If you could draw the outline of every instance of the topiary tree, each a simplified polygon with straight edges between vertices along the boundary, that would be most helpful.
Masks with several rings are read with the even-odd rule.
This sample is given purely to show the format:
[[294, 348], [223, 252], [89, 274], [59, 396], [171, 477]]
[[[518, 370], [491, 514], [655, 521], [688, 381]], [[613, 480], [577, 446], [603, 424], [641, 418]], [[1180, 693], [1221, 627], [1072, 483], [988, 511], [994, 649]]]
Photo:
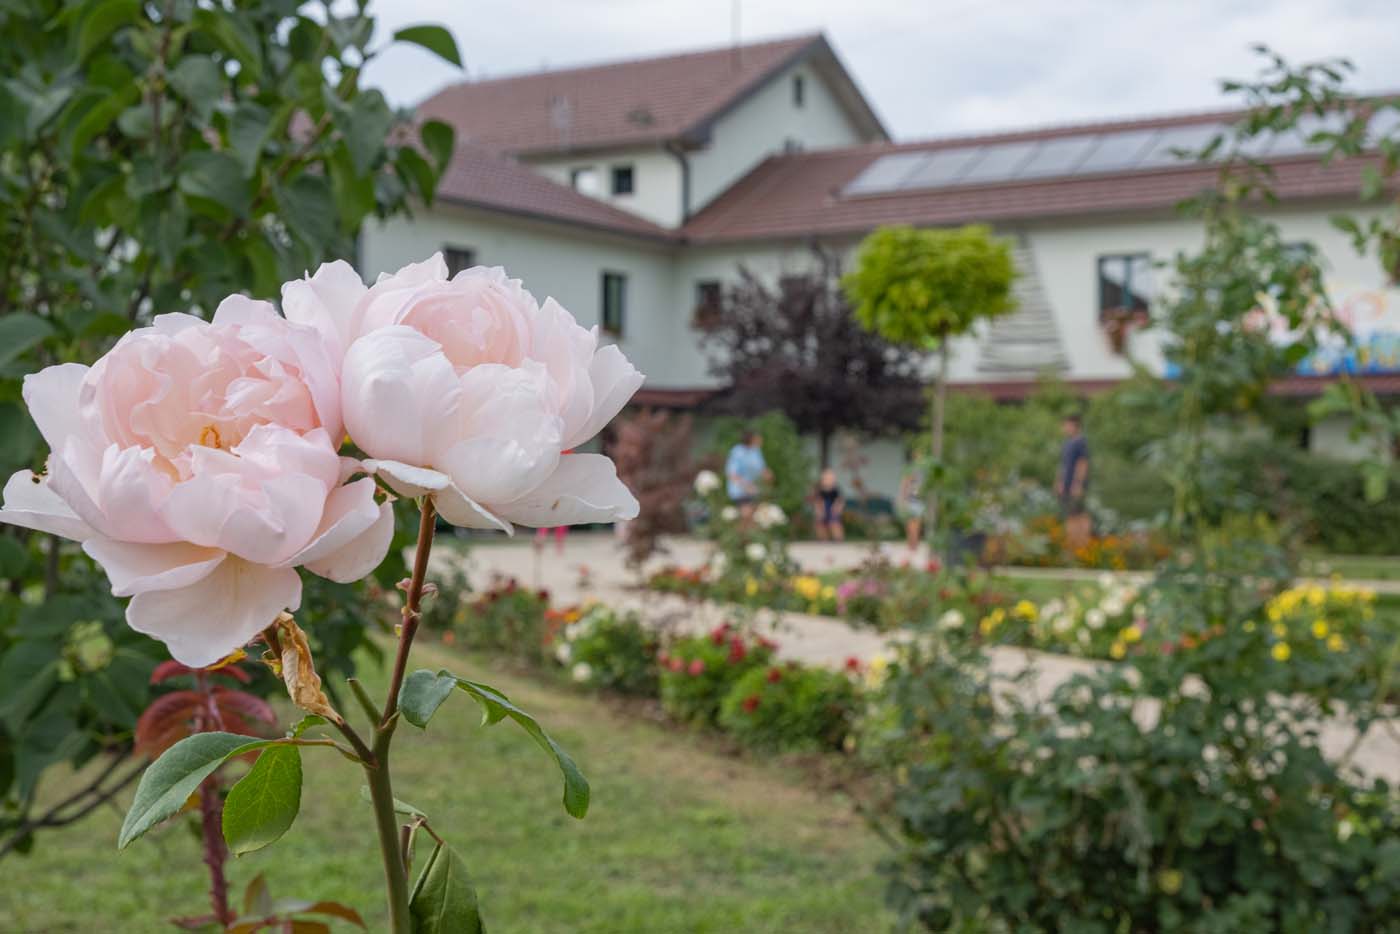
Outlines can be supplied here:
[[[932, 399], [930, 452], [935, 472], [943, 459], [943, 430], [950, 338], [966, 333], [979, 321], [1004, 314], [1016, 307], [1010, 291], [1016, 274], [1009, 243], [980, 224], [954, 229], [917, 229], [907, 226], [881, 227], [867, 237], [860, 246], [855, 269], [843, 278], [843, 284], [860, 324], [890, 341], [937, 352], [940, 360]], [[936, 524], [936, 513], [931, 509], [930, 526]]]

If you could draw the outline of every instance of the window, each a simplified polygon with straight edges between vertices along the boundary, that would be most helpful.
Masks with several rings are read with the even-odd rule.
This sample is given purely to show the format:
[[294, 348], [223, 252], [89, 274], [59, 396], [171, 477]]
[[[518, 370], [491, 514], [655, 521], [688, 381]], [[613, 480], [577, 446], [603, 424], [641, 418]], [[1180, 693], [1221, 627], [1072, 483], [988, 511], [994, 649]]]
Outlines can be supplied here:
[[722, 292], [721, 282], [714, 280], [698, 280], [695, 284], [695, 293], [692, 323], [695, 327], [703, 330], [714, 325], [717, 321], [721, 312]]
[[1099, 314], [1101, 319], [1126, 315], [1144, 314], [1148, 312], [1152, 296], [1151, 260], [1148, 254], [1105, 255], [1098, 259]]
[[443, 247], [443, 254], [448, 270], [449, 278], [454, 276], [459, 272], [476, 265], [476, 254], [474, 248], [449, 246]]
[[805, 105], [805, 81], [804, 76], [799, 74], [793, 77], [792, 87], [793, 105], [797, 108], [803, 108]]
[[601, 324], [603, 331], [618, 337], [623, 334], [625, 318], [626, 292], [626, 275], [615, 272], [603, 272], [601, 280]]
[[599, 173], [596, 167], [590, 166], [572, 168], [570, 175], [570, 184], [575, 190], [588, 195], [598, 195], [601, 191]]
[[630, 165], [612, 166], [611, 173], [611, 190], [613, 195], [628, 195], [634, 193], [634, 168]]

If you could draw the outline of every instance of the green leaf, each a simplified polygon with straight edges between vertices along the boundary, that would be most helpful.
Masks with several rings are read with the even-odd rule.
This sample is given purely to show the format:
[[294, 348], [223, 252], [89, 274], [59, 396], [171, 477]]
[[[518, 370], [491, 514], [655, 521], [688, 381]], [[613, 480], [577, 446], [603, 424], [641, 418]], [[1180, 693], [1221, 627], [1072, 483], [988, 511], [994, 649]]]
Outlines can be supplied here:
[[174, 68], [169, 77], [170, 86], [194, 108], [196, 112], [205, 117], [211, 112], [222, 96], [224, 81], [219, 66], [212, 58], [202, 55], [192, 55], [185, 58]]
[[336, 207], [327, 181], [323, 177], [303, 174], [288, 185], [275, 188], [275, 196], [282, 219], [303, 242], [317, 251], [322, 250], [336, 238], [338, 231]]
[[445, 699], [453, 684], [475, 698], [484, 710], [483, 723], [490, 726], [508, 717], [514, 721], [555, 759], [564, 779], [563, 803], [567, 813], [576, 818], [584, 818], [589, 805], [590, 791], [588, 783], [572, 758], [544, 731], [533, 717], [517, 707], [501, 692], [487, 685], [460, 678], [446, 671], [440, 671], [435, 675], [425, 670], [411, 672], [400, 691], [400, 709], [407, 721], [422, 728]]
[[329, 160], [330, 175], [337, 208], [342, 225], [348, 230], [357, 230], [362, 221], [375, 207], [374, 175], [357, 172], [352, 163], [352, 158], [345, 145], [339, 145]]
[[251, 770], [230, 790], [224, 805], [222, 826], [225, 840], [233, 854], [240, 855], [260, 849], [278, 840], [291, 826], [299, 811], [302, 786], [302, 763], [299, 749], [291, 744], [264, 748]]
[[[427, 815], [419, 809], [397, 798], [393, 798], [393, 806], [395, 813], [411, 819], [420, 818], [426, 819]], [[362, 785], [360, 790], [362, 798], [366, 801], [372, 803], [373, 799], [368, 785]]]
[[455, 131], [451, 125], [437, 120], [428, 120], [423, 123], [420, 129], [420, 137], [424, 146], [432, 157], [439, 172], [444, 171], [452, 158], [455, 142]]
[[84, 60], [101, 45], [118, 29], [131, 24], [138, 19], [142, 5], [140, 0], [103, 0], [94, 6], [83, 20], [77, 31], [77, 57], [79, 61]]
[[234, 157], [225, 152], [198, 151], [187, 154], [180, 162], [178, 186], [183, 193], [191, 197], [211, 201], [238, 215], [245, 214], [249, 206], [248, 186], [239, 163]]
[[1362, 200], [1375, 200], [1383, 191], [1384, 183], [1380, 173], [1375, 166], [1367, 166], [1363, 168], [1360, 189], [1360, 196]]
[[404, 179], [413, 183], [424, 202], [431, 203], [439, 178], [438, 173], [418, 151], [411, 147], [401, 147], [396, 156], [396, 168]]
[[124, 848], [159, 822], [178, 812], [202, 782], [230, 757], [272, 745], [279, 741], [251, 740], [248, 736], [219, 732], [196, 734], [178, 742], [157, 759], [143, 774], [119, 834], [118, 848]]
[[372, 90], [358, 95], [343, 116], [337, 115], [337, 120], [345, 145], [348, 149], [356, 174], [365, 175], [370, 172], [385, 147], [386, 141], [395, 122], [394, 115], [380, 91]]
[[462, 63], [457, 45], [451, 33], [440, 25], [418, 25], [402, 28], [393, 34], [394, 40], [418, 45], [457, 67], [462, 67]]
[[230, 148], [240, 166], [245, 177], [253, 177], [264, 146], [272, 131], [272, 121], [269, 112], [258, 104], [244, 101], [238, 104], [233, 113], [228, 132]]
[[28, 312], [11, 312], [0, 317], [0, 366], [5, 365], [41, 342], [55, 331], [46, 320]]
[[411, 927], [414, 934], [480, 934], [485, 930], [480, 916], [478, 900], [464, 863], [454, 850], [439, 843], [435, 847], [416, 882], [410, 900]]
[[423, 729], [441, 704], [451, 693], [456, 685], [456, 678], [446, 673], [435, 674], [427, 669], [420, 669], [409, 674], [405, 679], [400, 691], [399, 708], [403, 717], [408, 723]]
[[261, 53], [257, 37], [248, 21], [240, 16], [235, 16], [220, 8], [200, 8], [195, 14], [192, 21], [196, 31], [208, 36], [240, 63], [245, 74], [255, 82], [260, 78], [262, 67]]

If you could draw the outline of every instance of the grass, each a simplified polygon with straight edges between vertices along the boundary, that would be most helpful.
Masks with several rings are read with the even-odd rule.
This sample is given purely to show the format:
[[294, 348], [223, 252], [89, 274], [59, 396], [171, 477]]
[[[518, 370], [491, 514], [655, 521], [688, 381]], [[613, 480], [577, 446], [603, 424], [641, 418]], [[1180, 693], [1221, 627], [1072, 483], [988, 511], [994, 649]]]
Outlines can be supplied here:
[[1336, 555], [1318, 553], [1307, 556], [1303, 564], [1303, 573], [1325, 577], [1338, 574], [1347, 579], [1375, 581], [1400, 581], [1400, 557], [1379, 555]]
[[[693, 736], [614, 712], [595, 699], [482, 667], [433, 645], [414, 650], [419, 666], [446, 666], [494, 684], [535, 715], [580, 763], [593, 785], [592, 810], [581, 823], [563, 813], [557, 772], [538, 747], [509, 723], [481, 729], [477, 709], [464, 694], [446, 703], [426, 733], [404, 726], [395, 745], [395, 795], [427, 812], [435, 828], [462, 852], [474, 873], [488, 927], [500, 931], [626, 934], [630, 932], [863, 932], [889, 929], [875, 870], [883, 846], [843, 802], [810, 790], [778, 764], [734, 759], [706, 750]], [[5, 859], [0, 887], [0, 932], [147, 932], [165, 929], [164, 918], [206, 911], [205, 878], [198, 844], [184, 824], [167, 826], [118, 853], [113, 845], [121, 816], [113, 809], [40, 837], [32, 855]], [[301, 816], [286, 837], [267, 849], [230, 862], [235, 892], [260, 871], [266, 874], [275, 896], [339, 900], [358, 908], [374, 930], [383, 930], [382, 885], [369, 811], [356, 768], [328, 751], [308, 750]], [[372, 691], [382, 691], [382, 676], [366, 672]]]

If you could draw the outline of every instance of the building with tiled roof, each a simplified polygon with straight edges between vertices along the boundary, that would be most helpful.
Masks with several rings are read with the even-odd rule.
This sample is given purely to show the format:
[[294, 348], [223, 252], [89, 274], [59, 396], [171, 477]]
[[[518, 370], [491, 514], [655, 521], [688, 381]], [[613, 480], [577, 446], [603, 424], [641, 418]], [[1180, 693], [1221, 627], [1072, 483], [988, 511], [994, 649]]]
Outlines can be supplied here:
[[[541, 297], [551, 295], [620, 345], [649, 377], [638, 401], [691, 409], [716, 390], [690, 323], [698, 301], [737, 276], [741, 265], [770, 279], [809, 268], [814, 242], [842, 253], [879, 225], [988, 223], [1016, 243], [1018, 311], [954, 345], [954, 383], [1011, 399], [1023, 394], [1049, 373], [1091, 392], [1129, 376], [1133, 362], [1161, 367], [1157, 338], [1144, 330], [1121, 341], [1104, 326], [1111, 315], [1147, 309], [1162, 286], [1153, 265], [1199, 242], [1199, 225], [1177, 213], [1176, 205], [1214, 183], [1216, 166], [1181, 158], [1230, 126], [1238, 111], [1116, 121], [914, 142], [891, 142], [873, 108], [824, 36], [808, 35], [757, 44], [457, 84], [428, 97], [418, 110], [456, 126], [458, 150], [432, 207], [364, 233], [361, 260], [372, 274], [444, 249], [451, 265], [503, 265]], [[1287, 236], [1315, 244], [1327, 259], [1334, 299], [1374, 341], [1371, 379], [1379, 389], [1400, 385], [1400, 296], [1327, 220], [1337, 208], [1356, 209], [1364, 158], [1322, 164], [1306, 137], [1321, 124], [1291, 137], [1259, 139], [1252, 154], [1274, 168], [1279, 203], [1270, 209]], [[1303, 372], [1280, 389], [1296, 396], [1315, 393], [1328, 374]], [[1322, 432], [1315, 443], [1340, 447], [1344, 439]]]

